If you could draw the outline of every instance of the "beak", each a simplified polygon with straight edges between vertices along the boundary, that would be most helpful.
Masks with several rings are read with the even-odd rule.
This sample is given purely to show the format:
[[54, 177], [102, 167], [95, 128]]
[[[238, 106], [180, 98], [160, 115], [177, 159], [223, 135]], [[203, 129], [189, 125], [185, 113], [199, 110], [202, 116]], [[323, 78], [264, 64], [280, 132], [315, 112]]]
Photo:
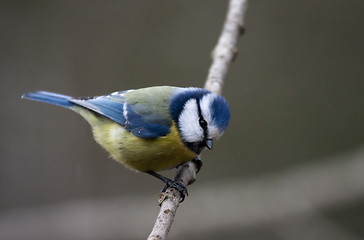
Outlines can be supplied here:
[[205, 141], [205, 145], [210, 151], [213, 147], [213, 140], [211, 139], [206, 139]]

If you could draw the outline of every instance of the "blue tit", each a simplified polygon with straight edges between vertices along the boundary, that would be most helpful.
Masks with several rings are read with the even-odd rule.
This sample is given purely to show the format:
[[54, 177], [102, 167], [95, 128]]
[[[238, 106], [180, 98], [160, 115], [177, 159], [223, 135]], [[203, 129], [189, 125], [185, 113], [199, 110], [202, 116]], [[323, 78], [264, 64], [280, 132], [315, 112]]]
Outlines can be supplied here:
[[213, 141], [219, 138], [225, 130], [230, 119], [230, 110], [227, 101], [221, 96], [210, 92], [204, 89], [191, 87], [185, 88], [166, 86], [158, 86], [139, 89], [115, 92], [108, 95], [95, 97], [75, 98], [69, 96], [43, 91], [30, 92], [22, 96], [24, 98], [48, 103], [71, 109], [81, 115], [91, 125], [95, 140], [110, 154], [112, 158], [130, 168], [138, 171], [148, 173], [162, 180], [169, 186], [173, 186], [173, 181], [156, 173], [158, 171], [169, 169], [195, 159], [206, 148], [211, 149]]

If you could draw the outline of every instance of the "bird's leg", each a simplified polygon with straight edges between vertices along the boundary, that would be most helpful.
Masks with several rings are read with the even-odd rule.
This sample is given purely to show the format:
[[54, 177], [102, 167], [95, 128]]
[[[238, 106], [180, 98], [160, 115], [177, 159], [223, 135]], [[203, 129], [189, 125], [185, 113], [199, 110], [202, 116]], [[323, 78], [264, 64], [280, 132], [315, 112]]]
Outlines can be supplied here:
[[[197, 174], [200, 170], [203, 164], [203, 161], [201, 160], [199, 156], [195, 157], [195, 158], [191, 160], [196, 166], [197, 170], [196, 168], [196, 172]], [[186, 163], [182, 163], [182, 164], [176, 166], [176, 170], [177, 169], [184, 164]]]
[[196, 173], [198, 173], [203, 165], [203, 161], [201, 160], [199, 156], [195, 157], [192, 161], [196, 166], [197, 170], [196, 169]]
[[[146, 173], [155, 177], [159, 179], [165, 183], [166, 185], [162, 190], [162, 192], [164, 192], [170, 187], [175, 189], [179, 191], [181, 196], [181, 198], [180, 202], [183, 202], [185, 198], [186, 194], [188, 197], [188, 192], [186, 187], [181, 183], [177, 181], [170, 179], [157, 173], [153, 171], [147, 171]], [[198, 156], [191, 160], [194, 164], [195, 164], [197, 169], [196, 172], [197, 173], [199, 172], [203, 164], [203, 163], [199, 156]]]
[[188, 192], [186, 187], [181, 183], [177, 181], [170, 179], [159, 174], [153, 171], [147, 171], [146, 173], [155, 177], [159, 179], [165, 183], [166, 185], [162, 190], [162, 192], [164, 192], [170, 187], [175, 189], [179, 191], [181, 196], [181, 198], [180, 202], [183, 202], [185, 198], [186, 195], [188, 195]]

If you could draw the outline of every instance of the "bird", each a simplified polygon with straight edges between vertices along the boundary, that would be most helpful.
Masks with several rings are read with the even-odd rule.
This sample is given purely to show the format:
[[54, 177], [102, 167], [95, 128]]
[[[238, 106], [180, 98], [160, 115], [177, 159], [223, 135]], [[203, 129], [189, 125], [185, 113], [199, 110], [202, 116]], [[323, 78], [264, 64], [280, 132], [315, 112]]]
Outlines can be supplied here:
[[119, 91], [106, 95], [91, 97], [74, 97], [46, 91], [37, 91], [24, 94], [22, 98], [51, 104], [70, 109], [79, 114], [91, 125], [94, 139], [110, 154], [111, 158], [131, 169], [149, 174], [163, 181], [167, 186], [163, 188], [164, 192], [168, 186], [180, 191], [182, 202], [188, 190], [180, 183], [159, 174], [156, 172], [177, 167], [189, 161], [194, 161], [200, 169], [202, 162], [198, 156], [206, 149], [212, 149], [214, 140], [219, 139], [227, 128], [230, 118], [230, 106], [224, 97], [201, 88], [189, 87], [154, 86], [144, 88]]

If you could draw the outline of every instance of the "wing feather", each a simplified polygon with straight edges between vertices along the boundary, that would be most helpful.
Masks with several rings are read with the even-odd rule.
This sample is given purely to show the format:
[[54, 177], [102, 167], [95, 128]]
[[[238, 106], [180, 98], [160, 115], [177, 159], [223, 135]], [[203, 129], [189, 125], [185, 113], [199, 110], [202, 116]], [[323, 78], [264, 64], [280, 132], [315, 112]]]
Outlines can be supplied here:
[[[128, 90], [130, 91], [118, 92], [109, 95], [86, 99], [72, 99], [68, 101], [93, 111], [114, 121], [122, 125], [135, 136], [146, 139], [152, 139], [167, 135], [170, 131], [172, 120], [168, 111], [168, 99], [162, 96], [162, 102], [161, 97], [155, 94], [147, 101], [139, 100], [138, 94], [134, 96], [134, 92], [139, 90]], [[158, 104], [165, 104], [160, 107], [158, 109]]]

